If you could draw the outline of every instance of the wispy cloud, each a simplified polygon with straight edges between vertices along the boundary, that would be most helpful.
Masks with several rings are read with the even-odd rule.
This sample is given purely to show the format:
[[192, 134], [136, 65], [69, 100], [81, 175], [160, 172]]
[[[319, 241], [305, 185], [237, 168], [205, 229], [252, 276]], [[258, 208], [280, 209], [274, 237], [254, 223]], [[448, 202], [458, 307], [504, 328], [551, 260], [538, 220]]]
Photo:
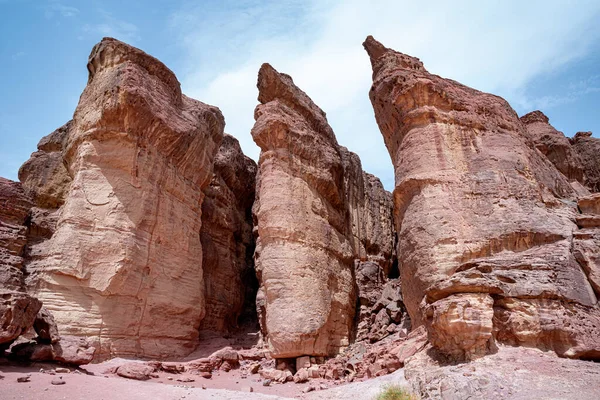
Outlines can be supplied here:
[[431, 1], [426, 8], [414, 1], [385, 0], [366, 2], [360, 0], [320, 1], [315, 0], [308, 2], [285, 1], [271, 2], [245, 1], [220, 12], [188, 5], [172, 17], [172, 25], [187, 56], [182, 82], [185, 91], [192, 96], [220, 107], [226, 117], [227, 131], [238, 137], [246, 153], [255, 159], [259, 151], [249, 135], [253, 122], [253, 109], [257, 103], [256, 76], [261, 63], [269, 62], [280, 71], [285, 72], [325, 110], [340, 142], [360, 155], [365, 169], [380, 176], [388, 188], [393, 186], [392, 169], [368, 99], [371, 76], [370, 63], [360, 43], [370, 33], [387, 46], [421, 58], [430, 71], [462, 82], [479, 89], [499, 94], [514, 102], [520, 101], [527, 85], [533, 78], [557, 69], [583, 56], [600, 36], [600, 25], [595, 23], [600, 13], [600, 2], [583, 0], [568, 4], [545, 0], [488, 2], [456, 1]]
[[134, 43], [140, 40], [140, 36], [138, 27], [135, 24], [116, 18], [110, 13], [100, 9], [97, 13], [101, 16], [102, 22], [94, 24], [84, 24], [82, 30], [85, 36], [86, 35], [107, 36], [114, 37], [125, 42]]
[[18, 60], [20, 58], [25, 56], [27, 54], [23, 51], [19, 51], [11, 56], [11, 59], [14, 61]]
[[585, 96], [595, 93], [600, 93], [600, 75], [594, 75], [571, 82], [560, 92], [562, 93], [555, 95], [546, 95], [538, 97], [530, 97], [523, 95], [519, 97], [517, 103], [522, 109], [531, 110], [535, 109], [546, 110], [559, 106], [575, 102], [584, 97]]
[[44, 14], [47, 19], [50, 19], [57, 15], [64, 17], [76, 17], [79, 13], [79, 9], [77, 8], [53, 1], [46, 5]]

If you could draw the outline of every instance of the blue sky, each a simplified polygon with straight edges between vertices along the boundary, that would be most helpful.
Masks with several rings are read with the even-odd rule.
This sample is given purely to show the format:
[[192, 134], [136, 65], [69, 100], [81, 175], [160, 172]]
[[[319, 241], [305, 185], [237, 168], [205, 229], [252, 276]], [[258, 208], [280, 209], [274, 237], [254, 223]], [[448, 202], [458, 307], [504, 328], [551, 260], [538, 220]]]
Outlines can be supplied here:
[[250, 136], [257, 94], [256, 75], [261, 62], [269, 62], [276, 68], [291, 75], [295, 81], [326, 113], [340, 143], [361, 156], [364, 169], [380, 177], [388, 189], [393, 188], [393, 171], [368, 99], [371, 75], [368, 58], [361, 45], [366, 35], [372, 34], [385, 45], [420, 58], [429, 71], [505, 97], [520, 115], [536, 109], [544, 111], [556, 128], [571, 136], [577, 131], [592, 130], [597, 137], [600, 132], [600, 1], [511, 1], [429, 1], [427, 8], [414, 1], [386, 0], [367, 2], [362, 0], [196, 1], [0, 0], [0, 80], [2, 91], [0, 99], [0, 175], [15, 180], [19, 167], [35, 149], [38, 140], [70, 119], [87, 79], [86, 61], [92, 46], [104, 36], [112, 36], [136, 46], [158, 58], [176, 73], [186, 94], [221, 108], [227, 122], [226, 131], [236, 136], [247, 154], [256, 160], [259, 153]]

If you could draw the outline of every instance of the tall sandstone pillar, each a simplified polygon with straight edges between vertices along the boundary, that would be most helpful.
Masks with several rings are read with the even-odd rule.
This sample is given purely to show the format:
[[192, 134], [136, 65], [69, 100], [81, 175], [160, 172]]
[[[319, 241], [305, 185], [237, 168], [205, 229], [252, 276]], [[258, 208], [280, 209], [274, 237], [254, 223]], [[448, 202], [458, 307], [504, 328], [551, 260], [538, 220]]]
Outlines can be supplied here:
[[394, 213], [399, 240], [398, 253], [404, 300], [414, 326], [426, 325], [431, 343], [444, 354], [454, 359], [467, 359], [483, 355], [494, 345], [495, 341], [551, 349], [565, 357], [600, 357], [600, 313], [596, 296], [584, 269], [573, 254], [573, 234], [579, 230], [575, 222], [577, 213], [576, 196], [569, 182], [535, 146], [521, 121], [506, 101], [499, 97], [481, 92], [429, 73], [419, 60], [387, 48], [369, 36], [364, 44], [373, 66], [373, 82], [370, 95], [376, 118], [395, 168]]
[[335, 354], [352, 341], [356, 299], [354, 264], [356, 260], [371, 260], [388, 269], [391, 263], [393, 239], [390, 195], [377, 179], [363, 172], [358, 157], [339, 145], [323, 111], [286, 75], [279, 73], [268, 64], [263, 64], [258, 75], [259, 103], [255, 111], [256, 122], [252, 130], [253, 139], [261, 149], [254, 207], [256, 242], [255, 263], [260, 285], [257, 301], [261, 326], [273, 356], [279, 358], [313, 355], [322, 356]]
[[[139, 50], [116, 40], [105, 38], [93, 48], [88, 64], [89, 78], [71, 122], [63, 128], [59, 148], [70, 179], [56, 179], [69, 185], [66, 190], [45, 190], [44, 193], [60, 193], [65, 202], [58, 211], [54, 233], [50, 239], [37, 246], [28, 266], [30, 288], [54, 315], [62, 334], [88, 337], [94, 341], [101, 357], [116, 355], [158, 357], [188, 354], [196, 345], [200, 321], [205, 316], [205, 306], [200, 235], [203, 190], [211, 181], [213, 160], [223, 136], [224, 120], [219, 110], [183, 95], [175, 75], [161, 62]], [[32, 179], [36, 179], [36, 174], [24, 174]]]

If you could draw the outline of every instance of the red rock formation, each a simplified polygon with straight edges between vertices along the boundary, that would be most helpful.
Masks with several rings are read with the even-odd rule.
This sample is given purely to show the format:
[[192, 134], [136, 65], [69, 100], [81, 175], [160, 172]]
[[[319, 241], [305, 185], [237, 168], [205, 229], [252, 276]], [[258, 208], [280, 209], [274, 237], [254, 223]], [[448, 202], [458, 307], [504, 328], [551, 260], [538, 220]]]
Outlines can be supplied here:
[[569, 141], [562, 132], [557, 131], [549, 122], [549, 118], [540, 111], [533, 111], [521, 117], [520, 120], [525, 124], [527, 133], [537, 149], [541, 151], [555, 166], [561, 172], [571, 181], [575, 180], [583, 183], [583, 169], [578, 155], [573, 149]]
[[592, 132], [578, 132], [572, 140], [571, 138], [571, 144], [579, 156], [583, 167], [586, 185], [592, 192], [600, 192], [600, 139], [592, 137]]
[[[211, 181], [213, 160], [223, 135], [224, 120], [219, 110], [183, 95], [175, 75], [159, 61], [137, 49], [107, 37], [94, 47], [88, 61], [89, 79], [71, 122], [50, 136], [21, 171], [26, 187], [32, 190], [40, 206], [55, 207], [64, 202], [58, 213], [41, 209], [42, 220], [49, 228], [46, 236], [32, 252], [27, 268], [32, 273], [28, 284], [54, 315], [62, 334], [92, 338], [99, 348], [100, 357], [119, 355], [160, 357], [186, 354], [196, 346], [199, 324], [205, 313], [204, 288], [200, 237], [203, 190]], [[50, 165], [54, 173], [47, 177], [39, 172], [39, 164]], [[61, 169], [59, 151], [71, 181], [66, 190], [68, 180]], [[56, 221], [55, 231], [48, 220], [53, 214]]]
[[252, 130], [253, 139], [261, 148], [255, 210], [257, 238], [255, 258], [257, 272], [261, 286], [257, 299], [262, 328], [274, 357], [281, 358], [308, 355], [332, 355], [348, 344], [351, 338], [355, 305], [354, 260], [376, 260], [389, 269], [393, 240], [389, 200], [380, 183], [363, 173], [357, 156], [339, 146], [323, 111], [302, 91], [296, 86], [288, 75], [279, 73], [265, 63], [258, 73], [259, 104], [255, 112], [256, 123]]
[[26, 220], [29, 209], [32, 205], [30, 200], [19, 183], [0, 178], [0, 349], [8, 345], [28, 329], [32, 327], [38, 312], [41, 307], [41, 302], [29, 295], [25, 291], [22, 272], [23, 264], [22, 254], [26, 243]]
[[72, 180], [66, 169], [63, 158], [63, 151], [64, 145], [68, 137], [72, 121], [69, 121], [64, 125], [40, 140], [38, 144], [38, 151], [33, 153], [28, 161], [23, 164], [19, 170], [19, 179], [27, 192], [31, 194], [37, 207], [48, 209], [58, 209], [63, 203]]
[[257, 167], [255, 162], [243, 154], [238, 141], [233, 136], [225, 134], [214, 163], [214, 174], [210, 184], [205, 190], [206, 196], [202, 205], [202, 222], [201, 239], [203, 250], [203, 270], [205, 286], [206, 314], [199, 328], [214, 331], [232, 330], [238, 326], [238, 318], [242, 313], [246, 295], [253, 296], [252, 284], [255, 280], [253, 263], [254, 241], [252, 230], [252, 207], [255, 195], [255, 183]]
[[512, 108], [501, 98], [475, 90], [427, 72], [419, 60], [386, 48], [369, 36], [364, 44], [373, 65], [373, 84], [370, 94], [376, 118], [395, 168], [394, 213], [399, 240], [398, 248], [404, 302], [415, 326], [426, 324], [430, 340], [443, 354], [456, 359], [473, 358], [486, 353], [496, 340], [551, 349], [564, 356], [585, 357], [600, 349], [600, 311], [590, 281], [572, 253], [572, 242], [577, 210], [574, 206], [575, 194], [566, 178], [541, 154], [529, 145], [525, 128]]

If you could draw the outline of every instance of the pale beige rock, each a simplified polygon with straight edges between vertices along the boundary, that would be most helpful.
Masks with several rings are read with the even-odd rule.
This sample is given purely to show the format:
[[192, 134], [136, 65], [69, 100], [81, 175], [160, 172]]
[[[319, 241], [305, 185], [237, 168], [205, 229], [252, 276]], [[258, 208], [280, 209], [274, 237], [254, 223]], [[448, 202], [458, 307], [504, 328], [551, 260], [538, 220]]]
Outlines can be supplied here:
[[[395, 167], [394, 213], [399, 240], [398, 247], [403, 297], [414, 326], [426, 323], [430, 339], [451, 358], [471, 357], [483, 354], [494, 344], [484, 339], [489, 337], [491, 314], [495, 335], [501, 340], [521, 329], [528, 331], [526, 326], [504, 322], [512, 312], [508, 304], [512, 301], [529, 301], [541, 320], [552, 310], [564, 320], [559, 324], [547, 321], [555, 331], [550, 343], [542, 332], [527, 343], [542, 348], [550, 348], [565, 356], [595, 355], [600, 346], [600, 337], [591, 323], [600, 315], [596, 297], [589, 280], [572, 251], [573, 232], [578, 229], [574, 222], [577, 214], [576, 195], [567, 179], [535, 148], [519, 118], [504, 100], [429, 73], [418, 59], [390, 50], [370, 37], [364, 43], [373, 65], [373, 84], [370, 94], [376, 118]], [[473, 296], [482, 296], [472, 302]]]
[[372, 258], [390, 266], [393, 239], [388, 198], [380, 183], [363, 173], [357, 156], [339, 146], [322, 110], [284, 74], [280, 74], [266, 63], [259, 71], [258, 83], [260, 104], [255, 111], [256, 123], [252, 130], [253, 139], [261, 149], [254, 210], [256, 222], [255, 227], [258, 236], [255, 255], [256, 270], [261, 285], [257, 298], [261, 327], [274, 358], [283, 358], [310, 355], [332, 355], [349, 344], [355, 309], [355, 295], [353, 271], [354, 260]]
[[63, 143], [62, 156], [72, 181], [57, 219], [55, 232], [32, 257], [27, 267], [31, 272], [29, 285], [54, 315], [62, 334], [88, 337], [95, 343], [100, 358], [117, 355], [156, 357], [183, 355], [189, 353], [197, 344], [199, 324], [205, 313], [204, 288], [200, 237], [203, 190], [212, 178], [212, 164], [223, 134], [224, 120], [218, 109], [182, 95], [179, 83], [173, 73], [159, 61], [139, 50], [108, 37], [94, 47], [88, 62], [89, 78]]

